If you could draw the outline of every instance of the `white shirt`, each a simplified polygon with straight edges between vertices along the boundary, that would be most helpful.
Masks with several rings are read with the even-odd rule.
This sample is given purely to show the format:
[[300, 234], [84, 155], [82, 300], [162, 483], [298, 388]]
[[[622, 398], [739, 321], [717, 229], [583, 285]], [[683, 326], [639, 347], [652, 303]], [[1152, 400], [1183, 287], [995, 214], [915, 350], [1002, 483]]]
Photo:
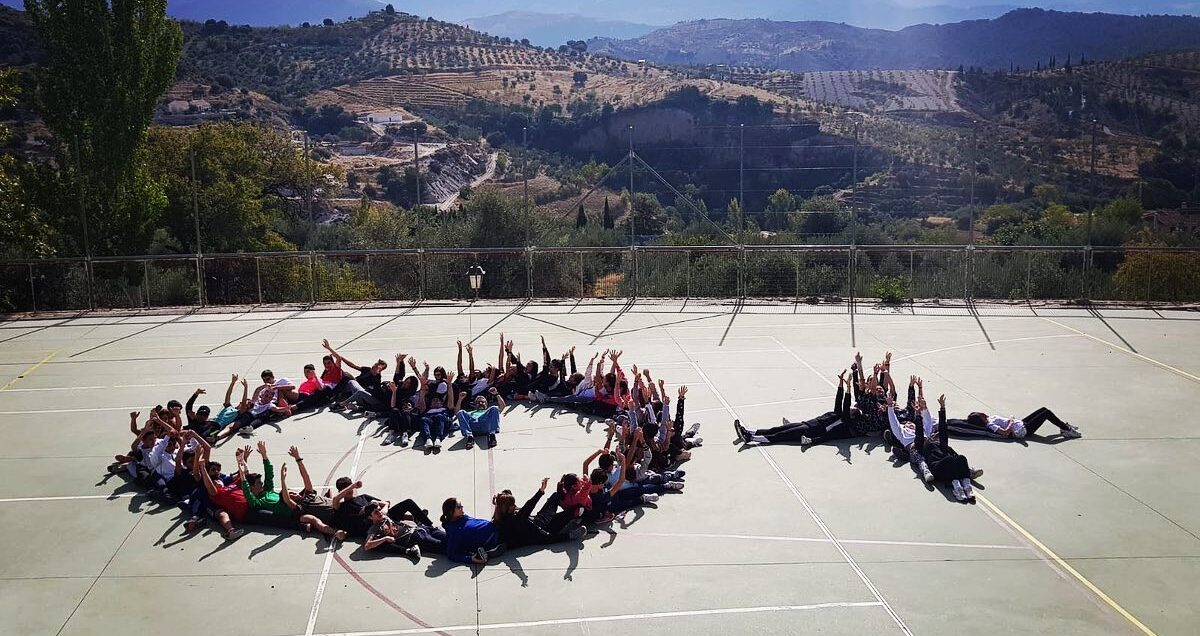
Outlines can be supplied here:
[[175, 473], [175, 454], [167, 450], [170, 441], [170, 437], [165, 437], [158, 440], [152, 450], [145, 454], [147, 458], [147, 466], [165, 481], [170, 481], [173, 477]]
[[1022, 420], [1014, 418], [991, 417], [986, 427], [994, 433], [1001, 434], [1011, 423], [1011, 436], [1018, 438], [1024, 438], [1027, 432], [1024, 424]]

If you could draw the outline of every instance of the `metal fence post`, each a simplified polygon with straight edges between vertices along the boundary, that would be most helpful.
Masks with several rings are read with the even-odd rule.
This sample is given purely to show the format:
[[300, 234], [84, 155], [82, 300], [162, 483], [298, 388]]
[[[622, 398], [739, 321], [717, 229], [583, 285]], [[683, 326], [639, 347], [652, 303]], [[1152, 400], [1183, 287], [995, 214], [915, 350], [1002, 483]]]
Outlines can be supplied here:
[[685, 263], [686, 261], [685, 270], [685, 298], [690, 300], [691, 292], [691, 252], [685, 252]]
[[28, 268], [31, 298], [32, 312], [37, 314], [36, 289], [34, 274], [34, 267], [32, 262], [27, 263]]
[[533, 267], [533, 247], [529, 245], [526, 249], [527, 290], [527, 298], [531, 300], [534, 298], [533, 275], [532, 277]]
[[85, 280], [88, 303], [89, 310], [94, 310], [96, 307], [94, 291], [94, 281], [93, 276], [94, 274], [90, 255], [86, 257], [84, 262], [85, 268]]
[[143, 260], [144, 277], [144, 281], [143, 285], [145, 290], [145, 296], [144, 303], [147, 308], [152, 307], [151, 296], [150, 275], [149, 260]]
[[1092, 254], [1092, 245], [1085, 245], [1083, 253], [1083, 281], [1082, 292], [1083, 300], [1090, 302], [1092, 295], [1092, 288], [1090, 277]]
[[638, 278], [638, 271], [637, 252], [636, 247], [631, 245], [630, 249], [631, 259], [631, 269], [633, 281], [632, 290], [632, 298], [638, 298], [638, 287], [639, 283]]
[[197, 291], [197, 295], [198, 305], [203, 308], [206, 304], [206, 291], [204, 281], [204, 259], [202, 254], [197, 254], [196, 259], [196, 264], [197, 282], [198, 286]]
[[261, 271], [260, 258], [256, 256], [254, 259], [256, 272], [256, 281], [258, 304], [263, 305], [263, 298], [261, 280]]
[[308, 255], [310, 279], [310, 304], [315, 304], [316, 300], [316, 285], [315, 262], [315, 257], [314, 252], [310, 250]]
[[[1154, 269], [1150, 266], [1153, 261], [1151, 259], [1147, 259], [1146, 264], [1146, 301], [1148, 304], [1152, 302], [1151, 297], [1151, 270]], [[1127, 254], [1125, 258], [1129, 258]]]
[[420, 301], [424, 300], [425, 296], [425, 268], [424, 249], [420, 247], [417, 252], [418, 262], [418, 287], [417, 300]]
[[857, 267], [857, 254], [855, 246], [850, 246], [848, 250], [848, 263], [847, 269], [848, 275], [848, 281], [849, 309], [852, 314], [854, 312], [855, 296], [856, 271]]
[[368, 300], [374, 300], [374, 286], [372, 282], [371, 263], [371, 255], [369, 252], [365, 257], [365, 265], [367, 277], [367, 288]]
[[963, 285], [964, 299], [968, 301], [973, 300], [973, 295], [972, 274], [971, 267], [973, 263], [974, 245], [967, 245], [964, 251], [964, 278]]
[[585, 296], [585, 287], [584, 264], [584, 255], [583, 251], [578, 253], [579, 262], [580, 294], [579, 298], [582, 300]]
[[1033, 259], [1033, 251], [1027, 251], [1027, 266], [1026, 289], [1027, 303], [1031, 302], [1032, 298], [1032, 290], [1031, 275]]

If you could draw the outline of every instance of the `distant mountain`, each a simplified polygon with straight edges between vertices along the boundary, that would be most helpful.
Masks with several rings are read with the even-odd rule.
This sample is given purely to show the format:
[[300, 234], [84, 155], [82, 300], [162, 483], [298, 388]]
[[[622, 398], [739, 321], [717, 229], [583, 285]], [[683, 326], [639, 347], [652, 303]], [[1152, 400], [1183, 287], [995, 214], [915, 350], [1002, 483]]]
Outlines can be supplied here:
[[589, 50], [627, 59], [644, 59], [659, 63], [704, 65], [719, 64], [747, 65], [797, 71], [877, 69], [941, 69], [969, 66], [1006, 70], [1013, 64], [1029, 68], [1054, 56], [1060, 64], [1084, 54], [1089, 59], [1114, 59], [1163, 50], [1200, 48], [1200, 18], [1181, 16], [1137, 16], [1073, 13], [1022, 8], [991, 20], [974, 20], [942, 25], [916, 25], [896, 31], [863, 28], [827, 22], [790, 22], [763, 20], [702, 20], [677, 24], [634, 39], [621, 40], [598, 38], [589, 41]]
[[[373, 0], [168, 0], [168, 14], [175, 18], [202, 22], [208, 19], [223, 20], [231, 24], [259, 26], [296, 25], [306, 22], [321, 23], [326, 17], [340, 22], [349, 17], [360, 17], [372, 10], [381, 10], [386, 4]], [[0, 4], [23, 9], [23, 0], [0, 0]]]
[[494, 35], [516, 39], [528, 39], [533, 44], [541, 46], [558, 46], [570, 40], [585, 40], [592, 37], [605, 37], [621, 39], [636, 38], [655, 30], [657, 26], [617, 20], [606, 20], [571, 14], [557, 14], [522, 11], [510, 11], [500, 14], [463, 20], [462, 24], [474, 29]]

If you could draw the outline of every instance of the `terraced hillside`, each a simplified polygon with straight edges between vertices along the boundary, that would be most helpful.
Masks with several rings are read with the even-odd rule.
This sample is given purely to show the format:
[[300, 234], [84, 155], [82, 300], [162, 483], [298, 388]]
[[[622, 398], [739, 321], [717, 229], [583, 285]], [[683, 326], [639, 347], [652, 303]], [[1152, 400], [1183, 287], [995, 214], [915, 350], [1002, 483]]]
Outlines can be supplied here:
[[1084, 65], [1075, 69], [1076, 73], [1098, 85], [1102, 97], [1131, 105], [1142, 105], [1151, 109], [1169, 112], [1185, 126], [1200, 127], [1200, 50], [1163, 53], [1131, 59]]

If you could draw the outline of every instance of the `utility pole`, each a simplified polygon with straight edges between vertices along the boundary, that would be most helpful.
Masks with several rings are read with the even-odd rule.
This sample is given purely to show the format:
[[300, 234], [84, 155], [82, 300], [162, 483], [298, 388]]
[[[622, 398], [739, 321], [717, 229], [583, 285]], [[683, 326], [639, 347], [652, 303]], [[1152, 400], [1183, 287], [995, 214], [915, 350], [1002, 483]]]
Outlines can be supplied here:
[[634, 209], [635, 202], [634, 183], [634, 171], [633, 126], [629, 124], [628, 128], [629, 142], [629, 159], [630, 177], [629, 188], [630, 196], [629, 217], [631, 248], [635, 245], [635, 232]]
[[[1091, 188], [1093, 199], [1096, 195], [1096, 174], [1097, 152], [1097, 119], [1092, 119], [1091, 142], [1090, 173]], [[1095, 202], [1088, 209], [1086, 237], [1088, 247], [1092, 245], [1092, 221]]]
[[852, 231], [851, 244], [856, 246], [857, 242], [857, 211], [858, 201], [857, 197], [858, 181], [858, 162], [861, 118], [856, 117], [854, 127], [853, 162], [852, 172], [851, 205], [851, 227]]
[[414, 208], [421, 206], [420, 174], [419, 159], [418, 133], [414, 126], [413, 136], [414, 158], [414, 168], [416, 179], [416, 202]]
[[523, 127], [523, 136], [522, 173], [524, 185], [523, 204], [527, 210], [529, 205], [528, 196], [528, 177], [527, 166], [528, 156], [527, 127]]
[[978, 165], [977, 154], [978, 149], [977, 140], [978, 122], [974, 121], [972, 125], [972, 151], [970, 156], [971, 160], [971, 175], [969, 193], [969, 245], [974, 245], [976, 212], [975, 205], [975, 191]]
[[204, 290], [202, 270], [202, 248], [197, 188], [197, 175], [194, 145], [194, 130], [190, 140], [189, 148], [191, 175], [191, 183], [196, 247], [197, 269], [198, 297], [199, 303], [202, 307], [204, 303]]
[[739, 127], [740, 136], [739, 145], [739, 207], [740, 211], [739, 218], [739, 243], [744, 246], [745, 242], [745, 227], [746, 205], [744, 195], [744, 122]]

